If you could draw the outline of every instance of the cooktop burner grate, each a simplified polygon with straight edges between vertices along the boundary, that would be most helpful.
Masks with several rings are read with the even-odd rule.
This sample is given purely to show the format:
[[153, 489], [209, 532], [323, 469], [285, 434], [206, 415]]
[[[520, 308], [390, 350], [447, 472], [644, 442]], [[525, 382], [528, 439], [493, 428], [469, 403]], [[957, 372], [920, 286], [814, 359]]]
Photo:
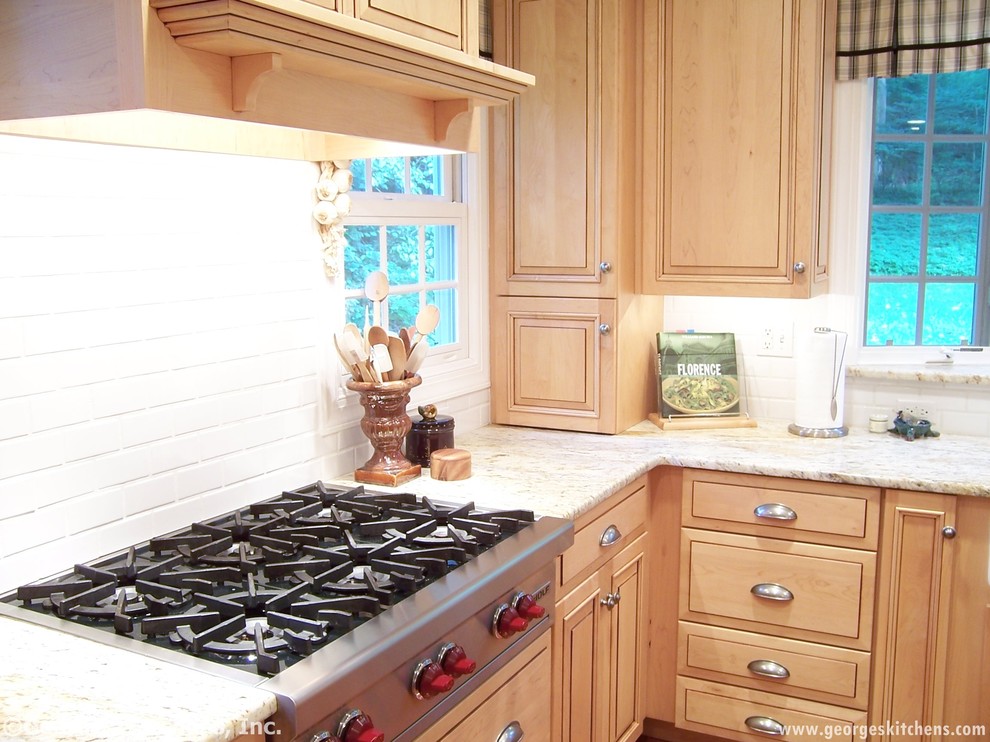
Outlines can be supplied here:
[[25, 585], [0, 600], [150, 643], [177, 649], [224, 664], [253, 667], [259, 674], [271, 676], [343, 635], [535, 521], [532, 511], [481, 511], [473, 503], [449, 505], [407, 493], [388, 493], [330, 486], [320, 481], [149, 541], [41, 583]]

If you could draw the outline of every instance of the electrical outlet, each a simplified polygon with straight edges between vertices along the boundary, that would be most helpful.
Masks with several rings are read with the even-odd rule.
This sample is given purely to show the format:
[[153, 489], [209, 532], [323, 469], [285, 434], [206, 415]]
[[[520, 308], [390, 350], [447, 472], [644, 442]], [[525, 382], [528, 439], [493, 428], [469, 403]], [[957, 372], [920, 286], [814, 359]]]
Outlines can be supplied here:
[[760, 347], [758, 355], [762, 356], [793, 357], [793, 324], [789, 325], [778, 325], [765, 327], [760, 334]]
[[937, 411], [931, 404], [915, 399], [898, 399], [897, 406], [893, 413], [892, 418], [900, 411], [913, 416], [918, 419], [922, 419], [930, 421], [936, 428], [940, 422]]

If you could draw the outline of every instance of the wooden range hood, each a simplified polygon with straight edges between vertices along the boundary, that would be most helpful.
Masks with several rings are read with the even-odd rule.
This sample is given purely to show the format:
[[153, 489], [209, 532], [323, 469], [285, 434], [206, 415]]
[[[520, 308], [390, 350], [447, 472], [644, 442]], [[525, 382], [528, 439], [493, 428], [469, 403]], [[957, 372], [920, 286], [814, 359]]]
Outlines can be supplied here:
[[325, 7], [341, 0], [180, 0], [18, 0], [0, 5], [0, 133], [111, 143], [316, 160], [439, 151], [476, 151], [478, 111], [485, 106], [503, 105], [535, 83], [532, 76], [479, 58], [469, 47], [477, 48], [477, 9], [471, 7], [464, 23], [464, 51], [371, 23]]

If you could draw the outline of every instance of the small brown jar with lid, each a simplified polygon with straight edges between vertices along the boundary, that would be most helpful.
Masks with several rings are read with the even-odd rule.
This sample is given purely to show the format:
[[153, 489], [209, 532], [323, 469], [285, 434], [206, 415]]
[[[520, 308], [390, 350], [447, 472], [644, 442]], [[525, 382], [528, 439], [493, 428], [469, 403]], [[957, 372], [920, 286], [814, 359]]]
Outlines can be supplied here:
[[436, 406], [431, 404], [418, 407], [419, 418], [413, 419], [411, 428], [406, 437], [405, 456], [413, 463], [426, 467], [430, 466], [430, 459], [432, 452], [441, 449], [454, 447], [454, 419], [448, 415], [438, 415]]

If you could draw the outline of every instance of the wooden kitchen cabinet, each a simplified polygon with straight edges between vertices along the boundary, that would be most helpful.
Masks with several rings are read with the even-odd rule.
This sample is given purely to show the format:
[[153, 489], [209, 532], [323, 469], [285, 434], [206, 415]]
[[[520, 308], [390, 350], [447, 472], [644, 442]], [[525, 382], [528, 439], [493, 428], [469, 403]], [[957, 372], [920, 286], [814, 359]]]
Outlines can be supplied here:
[[587, 0], [494, 0], [493, 15], [496, 60], [536, 76], [539, 84], [491, 116], [491, 169], [492, 418], [494, 422], [614, 434], [646, 418], [656, 405], [654, 370], [655, 334], [661, 328], [661, 298], [635, 294], [635, 43], [635, 4]]
[[[901, 733], [889, 734], [883, 739], [942, 740], [941, 727], [948, 737], [957, 725], [981, 725], [990, 730], [990, 605], [988, 562], [990, 555], [990, 499], [891, 490], [885, 493], [877, 619], [877, 640], [874, 655], [872, 725], [902, 724]], [[921, 734], [918, 728], [936, 729], [935, 733]]]
[[804, 298], [824, 291], [827, 277], [828, 169], [836, 3], [832, 0], [647, 0], [643, 6], [643, 98], [641, 290], [665, 294], [724, 295]]
[[560, 580], [553, 641], [553, 740], [573, 742], [614, 742], [636, 740], [642, 731], [646, 644], [646, 565], [648, 502], [645, 480], [639, 480], [576, 522], [575, 544], [560, 558]]
[[478, 2], [474, 0], [353, 0], [355, 18], [409, 34], [425, 40], [436, 42], [468, 53], [478, 55]]
[[[676, 729], [703, 733], [726, 739], [745, 740], [772, 732], [773, 726], [809, 723], [840, 725], [865, 724], [868, 718], [881, 494], [876, 488], [687, 469], [667, 476], [668, 485], [679, 485], [679, 492], [665, 492], [666, 497], [680, 497], [679, 595], [676, 622], [676, 678], [664, 682], [674, 688], [673, 724]], [[671, 642], [673, 617], [651, 598], [659, 641]], [[662, 720], [671, 721], [663, 701], [650, 703]], [[771, 726], [760, 733], [753, 730], [760, 722]], [[664, 650], [651, 648], [651, 661]]]

